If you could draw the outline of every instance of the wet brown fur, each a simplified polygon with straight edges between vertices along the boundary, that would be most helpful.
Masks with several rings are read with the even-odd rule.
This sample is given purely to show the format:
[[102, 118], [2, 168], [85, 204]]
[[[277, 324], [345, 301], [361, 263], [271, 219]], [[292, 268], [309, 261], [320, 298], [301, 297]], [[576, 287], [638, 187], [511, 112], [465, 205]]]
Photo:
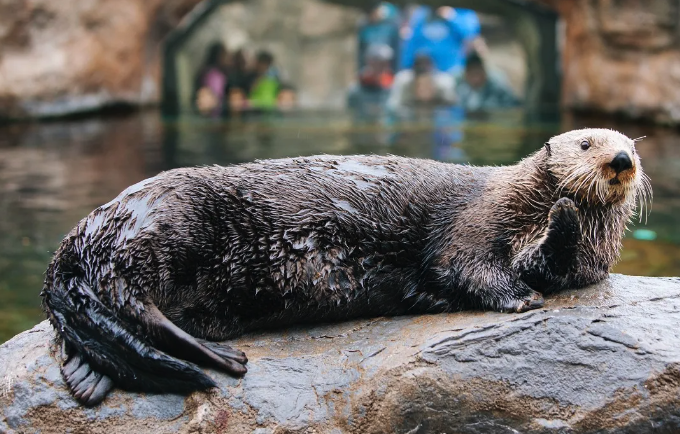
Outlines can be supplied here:
[[[639, 201], [645, 203], [650, 191], [632, 141], [614, 130], [576, 130], [551, 138], [549, 145], [511, 167], [473, 167], [389, 156], [324, 156], [264, 161], [229, 167], [208, 167], [171, 170], [131, 187], [81, 221], [64, 240], [47, 271], [43, 294], [45, 311], [64, 342], [64, 377], [77, 398], [88, 406], [100, 402], [114, 384], [130, 389], [181, 392], [215, 386], [193, 362], [214, 366], [235, 375], [244, 375], [246, 359], [243, 352], [203, 340], [225, 340], [248, 330], [354, 317], [449, 311], [467, 308], [521, 311], [542, 306], [541, 294], [570, 287], [581, 287], [605, 278], [618, 257], [623, 233]], [[608, 183], [616, 174], [608, 164], [617, 152], [628, 152], [635, 166], [619, 174], [620, 184]], [[585, 139], [592, 145], [587, 151], [578, 146]]]

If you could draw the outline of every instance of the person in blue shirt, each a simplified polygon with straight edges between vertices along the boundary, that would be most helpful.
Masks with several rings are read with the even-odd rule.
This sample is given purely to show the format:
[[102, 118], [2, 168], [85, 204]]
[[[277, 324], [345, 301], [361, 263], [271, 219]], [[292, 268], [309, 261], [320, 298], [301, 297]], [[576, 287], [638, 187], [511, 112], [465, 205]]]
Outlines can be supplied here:
[[398, 64], [400, 44], [399, 30], [397, 22], [398, 9], [390, 3], [386, 2], [382, 2], [370, 12], [367, 22], [359, 28], [358, 39], [358, 56], [357, 61], [358, 71], [362, 71], [366, 65], [367, 53], [369, 47], [377, 45], [387, 45], [392, 51], [393, 55], [390, 67], [395, 73], [398, 68]]
[[431, 54], [435, 67], [439, 70], [445, 72], [460, 72], [465, 64], [467, 46], [480, 35], [480, 26], [478, 16], [474, 11], [466, 9], [454, 9], [450, 7], [440, 7], [434, 14], [430, 8], [420, 6], [413, 11], [410, 21], [411, 31], [401, 32], [409, 39], [405, 40], [402, 52], [400, 65], [401, 69], [407, 69], [412, 67], [416, 52], [426, 49]]

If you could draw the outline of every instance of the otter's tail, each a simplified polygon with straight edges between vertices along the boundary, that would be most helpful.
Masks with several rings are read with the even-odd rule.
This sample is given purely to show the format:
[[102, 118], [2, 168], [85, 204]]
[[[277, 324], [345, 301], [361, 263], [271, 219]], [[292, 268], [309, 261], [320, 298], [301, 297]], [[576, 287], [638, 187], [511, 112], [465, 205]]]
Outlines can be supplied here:
[[[140, 318], [142, 327], [149, 335], [142, 337], [135, 335], [134, 329], [117, 317], [114, 312], [102, 303], [82, 279], [53, 272], [54, 264], [50, 266], [43, 291], [43, 306], [50, 320], [63, 342], [62, 374], [75, 397], [84, 405], [95, 405], [102, 401], [114, 385], [129, 390], [156, 392], [183, 393], [215, 387], [215, 383], [194, 364], [177, 359], [153, 347], [153, 343], [159, 343], [158, 336], [163, 334], [145, 327], [144, 318]], [[154, 306], [150, 306], [152, 311], [161, 315]]]

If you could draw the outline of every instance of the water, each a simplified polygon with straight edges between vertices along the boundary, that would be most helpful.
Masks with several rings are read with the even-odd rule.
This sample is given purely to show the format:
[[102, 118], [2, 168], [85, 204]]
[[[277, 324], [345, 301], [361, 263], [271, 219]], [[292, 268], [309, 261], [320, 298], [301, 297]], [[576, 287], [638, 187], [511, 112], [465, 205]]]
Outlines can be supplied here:
[[[126, 187], [166, 169], [197, 164], [230, 164], [258, 159], [326, 153], [333, 154], [369, 153], [390, 154], [484, 164], [509, 164], [537, 149], [552, 135], [564, 130], [589, 126], [616, 128], [632, 137], [647, 136], [638, 146], [646, 173], [651, 177], [654, 190], [654, 206], [647, 225], [634, 226], [651, 232], [629, 232], [617, 273], [660, 276], [680, 275], [680, 148], [677, 134], [671, 130], [592, 120], [565, 120], [560, 124], [525, 124], [519, 111], [487, 119], [468, 120], [460, 123], [446, 114], [437, 118], [436, 124], [455, 126], [444, 130], [432, 126], [432, 122], [422, 121], [400, 126], [398, 136], [369, 124], [359, 125], [346, 113], [297, 114], [279, 118], [218, 123], [199, 119], [188, 119], [164, 123], [154, 111], [124, 116], [28, 124], [18, 124], [0, 127], [0, 343], [43, 319], [39, 304], [44, 271], [61, 239], [77, 222], [94, 208], [110, 200]], [[635, 239], [634, 235], [655, 240]]]

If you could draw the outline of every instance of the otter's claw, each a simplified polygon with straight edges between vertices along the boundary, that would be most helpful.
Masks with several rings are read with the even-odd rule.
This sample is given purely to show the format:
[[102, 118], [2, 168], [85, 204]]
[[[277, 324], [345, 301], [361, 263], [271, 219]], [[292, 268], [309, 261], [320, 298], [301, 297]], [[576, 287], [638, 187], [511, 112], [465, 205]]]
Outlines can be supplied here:
[[550, 221], [563, 216], [576, 220], [577, 218], [578, 209], [574, 201], [568, 198], [564, 197], [556, 201], [549, 213]]
[[561, 197], [563, 198], [558, 199], [553, 206], [553, 210], [558, 209], [570, 209], [575, 211], [579, 211], [575, 203], [572, 199], [565, 197]]
[[535, 309], [541, 308], [544, 304], [544, 300], [542, 294], [534, 291], [528, 295], [520, 299], [512, 300], [505, 304], [501, 310], [502, 312], [513, 313], [520, 313]]

